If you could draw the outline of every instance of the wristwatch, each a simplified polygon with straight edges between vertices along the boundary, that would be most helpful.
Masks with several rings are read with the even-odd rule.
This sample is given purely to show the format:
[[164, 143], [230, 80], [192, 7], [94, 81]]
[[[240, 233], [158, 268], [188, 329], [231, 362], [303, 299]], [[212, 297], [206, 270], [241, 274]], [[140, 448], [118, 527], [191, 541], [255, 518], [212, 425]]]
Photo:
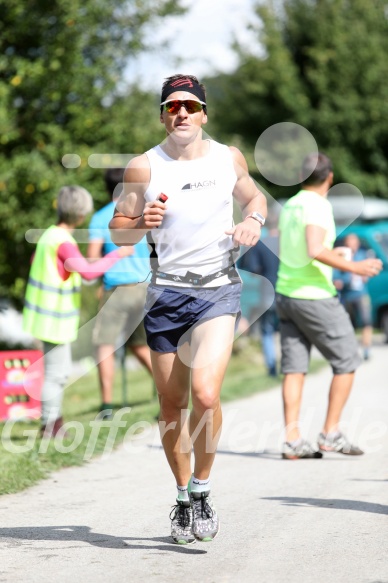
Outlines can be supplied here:
[[265, 218], [259, 213], [255, 211], [251, 213], [243, 220], [246, 220], [247, 218], [251, 218], [257, 221], [263, 226], [265, 225]]

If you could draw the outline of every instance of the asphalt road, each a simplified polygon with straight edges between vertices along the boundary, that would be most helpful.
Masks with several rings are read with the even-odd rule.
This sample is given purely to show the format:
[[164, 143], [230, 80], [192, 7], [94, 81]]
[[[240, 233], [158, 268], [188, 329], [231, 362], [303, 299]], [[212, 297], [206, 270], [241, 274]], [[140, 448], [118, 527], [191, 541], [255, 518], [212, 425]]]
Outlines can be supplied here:
[[[212, 475], [213, 497], [221, 519], [221, 530], [214, 542], [182, 547], [170, 544], [168, 514], [175, 498], [175, 484], [166, 463], [155, 428], [143, 432], [136, 441], [128, 441], [117, 451], [79, 467], [63, 470], [24, 492], [0, 498], [0, 582], [57, 583], [121, 582], [198, 583], [388, 583], [388, 347], [382, 344], [374, 348], [372, 359], [361, 366], [356, 376], [356, 383], [343, 418], [343, 426], [347, 434], [366, 450], [367, 455], [351, 458], [338, 454], [326, 454], [322, 460], [283, 461], [279, 455], [282, 439], [281, 388], [224, 406], [224, 429]], [[314, 441], [322, 425], [331, 373], [327, 367], [317, 374], [309, 376], [305, 390], [302, 416], [305, 435]]]

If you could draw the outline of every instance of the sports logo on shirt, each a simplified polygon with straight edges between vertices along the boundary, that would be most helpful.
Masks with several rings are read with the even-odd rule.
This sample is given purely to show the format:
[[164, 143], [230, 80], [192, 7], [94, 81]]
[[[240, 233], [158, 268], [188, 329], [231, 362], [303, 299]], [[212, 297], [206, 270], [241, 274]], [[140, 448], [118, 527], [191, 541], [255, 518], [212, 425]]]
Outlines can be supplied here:
[[214, 180], [203, 180], [205, 181], [201, 181], [192, 183], [188, 183], [183, 186], [181, 190], [198, 190], [210, 188], [215, 188], [216, 186], [216, 181]]

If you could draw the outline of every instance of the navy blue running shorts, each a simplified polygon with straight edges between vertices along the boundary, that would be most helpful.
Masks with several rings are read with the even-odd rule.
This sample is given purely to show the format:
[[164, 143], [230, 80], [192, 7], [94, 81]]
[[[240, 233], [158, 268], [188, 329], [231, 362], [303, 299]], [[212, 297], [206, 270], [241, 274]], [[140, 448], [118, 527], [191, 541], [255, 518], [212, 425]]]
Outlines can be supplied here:
[[148, 346], [154, 351], [163, 353], [176, 352], [182, 336], [194, 327], [207, 320], [215, 318], [223, 315], [232, 314], [237, 316], [236, 324], [241, 314], [240, 300], [242, 283], [233, 283], [217, 287], [209, 288], [169, 287], [152, 284], [148, 286], [145, 308], [144, 324], [146, 332]]

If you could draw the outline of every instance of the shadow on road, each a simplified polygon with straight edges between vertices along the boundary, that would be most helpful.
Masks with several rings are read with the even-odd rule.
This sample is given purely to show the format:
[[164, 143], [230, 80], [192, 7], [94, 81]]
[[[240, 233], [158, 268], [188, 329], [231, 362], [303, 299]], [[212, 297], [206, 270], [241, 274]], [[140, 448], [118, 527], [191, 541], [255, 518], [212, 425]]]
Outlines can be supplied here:
[[[278, 451], [274, 450], [270, 450], [250, 451], [243, 451], [223, 450], [217, 449], [216, 454], [227, 455], [235, 455], [249, 457], [253, 457], [255, 458], [260, 457], [270, 459], [276, 459], [276, 460], [280, 459], [280, 455]], [[148, 447], [151, 449], [156, 449], [161, 450], [164, 448], [160, 445], [149, 445]]]
[[345, 510], [354, 510], [358, 511], [388, 515], [388, 506], [362, 501], [339, 499], [329, 499], [307, 498], [285, 497], [265, 497], [261, 499], [267, 500], [282, 501], [286, 506], [307, 507], [315, 507]]
[[[152, 537], [148, 538], [136, 537], [117, 537], [110, 535], [100, 533], [92, 532], [90, 527], [84, 526], [75, 526], [67, 525], [65, 526], [55, 526], [35, 527], [31, 526], [12, 528], [0, 528], [0, 538], [5, 539], [13, 546], [20, 546], [20, 540], [33, 541], [49, 541], [82, 542], [102, 548], [106, 548], [136, 550], [155, 550], [167, 552], [197, 554], [206, 554], [207, 550], [196, 549], [189, 547], [176, 545], [172, 543], [170, 537]], [[144, 544], [135, 544], [129, 543], [126, 541], [144, 541]], [[146, 543], [162, 543], [150, 545]], [[14, 542], [9, 540], [13, 538]]]
[[249, 451], [245, 451], [221, 450], [217, 450], [217, 454], [226, 455], [233, 455], [258, 458], [271, 459], [280, 460], [280, 455], [279, 451], [275, 450], [271, 450]]

